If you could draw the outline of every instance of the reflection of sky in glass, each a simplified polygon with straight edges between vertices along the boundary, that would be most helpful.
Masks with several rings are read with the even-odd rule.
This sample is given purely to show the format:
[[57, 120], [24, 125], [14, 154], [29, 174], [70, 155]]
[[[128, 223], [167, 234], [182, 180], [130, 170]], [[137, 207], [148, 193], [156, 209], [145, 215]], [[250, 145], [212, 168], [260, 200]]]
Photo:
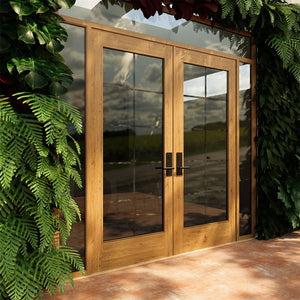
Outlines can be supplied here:
[[117, 131], [132, 130], [137, 135], [146, 135], [161, 134], [162, 128], [163, 83], [163, 63], [162, 59], [104, 48], [103, 54], [104, 70], [103, 68], [104, 94], [104, 131]]
[[239, 69], [239, 89], [241, 90], [245, 90], [250, 88], [250, 64], [243, 64], [245, 65], [241, 65]]
[[91, 9], [97, 5], [100, 1], [98, 0], [76, 0], [75, 4], [73, 5], [80, 7], [88, 9]]
[[[83, 124], [85, 124], [85, 29], [82, 27], [65, 24], [61, 25], [68, 31], [68, 39], [66, 43], [65, 42], [65, 47], [61, 53], [66, 63], [73, 73], [73, 78], [74, 80], [72, 84], [68, 89], [68, 93], [62, 96], [79, 109], [83, 120]], [[75, 129], [72, 127], [72, 133], [75, 133]]]
[[[246, 120], [247, 118], [247, 113], [248, 109], [247, 104], [249, 105], [247, 102], [251, 100], [250, 97], [250, 92], [249, 90], [251, 86], [251, 68], [250, 64], [245, 64], [241, 63], [239, 69], [239, 81], [240, 101], [240, 106], [239, 104], [240, 113], [239, 111], [240, 116], [240, 120]], [[248, 90], [248, 95], [247, 93]]]
[[[219, 95], [223, 95], [227, 93], [227, 72], [225, 71], [220, 71], [215, 73], [206, 76], [207, 84], [206, 96], [211, 97]], [[184, 95], [187, 96], [194, 96], [205, 97], [205, 75], [185, 81], [184, 82]], [[185, 101], [192, 100], [192, 98], [186, 97], [185, 96]]]
[[126, 19], [153, 26], [154, 26], [170, 30], [184, 23], [187, 23], [187, 21], [183, 19], [177, 20], [172, 16], [167, 14], [161, 15], [156, 14], [148, 19], [145, 18], [141, 10], [132, 10], [127, 13], [120, 18], [125, 19]]
[[90, 8], [93, 4], [88, 3], [85, 5], [82, 0], [77, 6], [73, 6], [70, 10], [61, 8], [60, 13], [63, 15], [75, 17], [81, 19], [106, 25], [133, 31], [169, 40], [204, 48], [246, 57], [250, 57], [250, 38], [237, 34], [223, 30], [217, 29], [207, 25], [192, 21], [187, 22], [184, 20], [175, 20], [174, 17], [164, 13], [160, 16], [156, 15], [148, 19], [144, 18], [141, 11], [133, 10], [131, 4], [127, 2], [119, 1], [123, 7], [119, 5], [111, 5], [108, 1], [108, 9], [101, 1], [91, 9], [81, 8], [88, 5]]
[[184, 123], [185, 131], [192, 130], [195, 126], [218, 122], [226, 123], [227, 109], [227, 72], [188, 64], [184, 64], [184, 102], [185, 118]]

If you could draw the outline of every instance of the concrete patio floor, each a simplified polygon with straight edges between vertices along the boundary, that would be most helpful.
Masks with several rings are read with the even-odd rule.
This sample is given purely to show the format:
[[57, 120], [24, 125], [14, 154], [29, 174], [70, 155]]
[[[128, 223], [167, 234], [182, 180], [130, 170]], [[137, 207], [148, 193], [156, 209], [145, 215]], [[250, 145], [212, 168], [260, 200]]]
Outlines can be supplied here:
[[268, 299], [300, 300], [300, 230], [279, 238], [267, 241], [251, 240], [176, 256], [145, 264], [86, 277], [75, 279], [75, 288], [67, 287], [65, 294], [52, 297], [46, 296], [42, 299], [83, 300], [87, 299], [92, 300], [104, 299], [115, 300], [166, 300], [172, 299], [189, 300], [226, 300], [244, 299], [255, 300]]

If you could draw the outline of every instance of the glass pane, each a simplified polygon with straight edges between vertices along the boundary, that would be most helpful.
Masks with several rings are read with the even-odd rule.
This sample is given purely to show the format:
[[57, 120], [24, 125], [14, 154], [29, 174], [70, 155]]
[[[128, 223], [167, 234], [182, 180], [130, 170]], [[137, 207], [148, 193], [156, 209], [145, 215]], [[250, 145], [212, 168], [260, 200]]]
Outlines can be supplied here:
[[62, 55], [73, 73], [74, 80], [66, 95], [62, 96], [69, 102], [76, 106], [80, 111], [83, 123], [83, 132], [80, 136], [76, 134], [74, 128], [69, 129], [73, 137], [79, 142], [81, 150], [80, 158], [82, 169], [80, 172], [83, 184], [83, 188], [79, 189], [74, 182], [71, 182], [71, 194], [79, 207], [81, 214], [81, 221], [77, 220], [77, 222], [73, 225], [70, 237], [67, 241], [67, 245], [79, 251], [82, 258], [85, 262], [85, 30], [84, 28], [71, 25], [63, 24], [68, 32], [68, 39], [62, 52]]
[[91, 0], [92, 1], [77, 0], [74, 6], [70, 9], [61, 9], [60, 12], [63, 15], [70, 16], [89, 21], [145, 34], [203, 48], [250, 58], [251, 54], [250, 47], [250, 38], [239, 34], [219, 29], [193, 21], [187, 21], [183, 19], [175, 20], [174, 16], [164, 13], [161, 15], [156, 15], [147, 19], [143, 15], [142, 10], [134, 10], [131, 3], [123, 1], [101, 0], [103, 1]]
[[135, 55], [135, 87], [139, 89], [150, 91], [163, 92], [163, 71], [162, 60], [155, 58], [147, 56], [139, 55]]
[[[121, 59], [112, 59], [109, 67], [104, 66], [104, 81], [103, 88], [104, 98], [103, 102], [104, 164], [104, 240], [108, 240], [156, 232], [163, 230], [163, 184], [162, 171], [155, 168], [162, 166], [163, 148], [163, 117], [162, 68], [163, 64], [161, 59], [138, 55], [131, 53], [104, 49], [104, 60], [115, 55]], [[132, 85], [128, 85], [129, 80], [121, 81], [112, 79], [125, 67], [122, 63], [124, 57], [128, 58], [126, 65], [132, 74], [127, 77], [132, 77]]]
[[[110, 83], [116, 85], [121, 85], [126, 86], [132, 88], [133, 86], [133, 54], [131, 53], [114, 50], [104, 49], [102, 54], [105, 56], [105, 60], [103, 62], [103, 71], [105, 75], [103, 78], [104, 83]], [[112, 67], [117, 65], [119, 68]]]
[[240, 139], [239, 150], [240, 155], [239, 157], [240, 163], [239, 167], [240, 179], [239, 185], [240, 193], [240, 235], [245, 235], [251, 233], [251, 68], [249, 64], [240, 63], [239, 74], [239, 89], [240, 101], [239, 124], [240, 128], [239, 130], [240, 134], [239, 139]]
[[227, 220], [227, 72], [186, 64], [184, 64], [184, 165], [191, 168], [184, 171], [184, 223], [185, 227], [192, 226]]

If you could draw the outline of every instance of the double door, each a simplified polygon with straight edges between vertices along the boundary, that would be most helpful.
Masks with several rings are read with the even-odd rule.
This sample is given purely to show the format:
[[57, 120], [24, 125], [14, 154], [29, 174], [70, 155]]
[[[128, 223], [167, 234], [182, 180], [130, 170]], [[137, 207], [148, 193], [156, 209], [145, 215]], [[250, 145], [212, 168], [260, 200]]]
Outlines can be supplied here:
[[234, 241], [236, 237], [236, 81], [234, 60], [147, 39], [89, 28], [87, 32], [87, 101], [86, 110], [87, 157], [86, 250], [88, 272], [93, 272], [111, 269]]

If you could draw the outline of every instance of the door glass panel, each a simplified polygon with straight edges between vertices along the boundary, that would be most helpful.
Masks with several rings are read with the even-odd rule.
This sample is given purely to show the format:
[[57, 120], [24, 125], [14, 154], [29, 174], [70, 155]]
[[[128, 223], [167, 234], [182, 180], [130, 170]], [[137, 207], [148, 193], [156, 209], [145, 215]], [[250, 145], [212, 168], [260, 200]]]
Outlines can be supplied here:
[[240, 106], [239, 117], [239, 132], [240, 136], [239, 149], [240, 156], [239, 157], [239, 171], [240, 177], [239, 181], [240, 199], [240, 210], [239, 214], [240, 218], [240, 224], [239, 229], [240, 235], [245, 235], [251, 233], [251, 88], [251, 70], [249, 64], [240, 63], [239, 74], [239, 89], [240, 101], [239, 108]]
[[70, 186], [72, 196], [79, 208], [81, 213], [81, 220], [77, 219], [77, 223], [73, 224], [70, 236], [67, 241], [67, 245], [77, 250], [80, 254], [83, 260], [85, 261], [85, 29], [81, 27], [66, 24], [62, 24], [68, 32], [68, 39], [62, 52], [62, 55], [73, 73], [74, 80], [72, 84], [68, 89], [68, 92], [63, 97], [68, 102], [76, 106], [79, 110], [82, 118], [83, 126], [83, 131], [81, 135], [76, 134], [75, 129], [69, 126], [69, 133], [76, 139], [80, 146], [81, 150], [80, 160], [81, 164], [81, 168], [80, 173], [83, 185], [83, 189], [79, 189], [75, 183], [72, 180]]
[[103, 152], [104, 160], [104, 240], [108, 240], [156, 232], [163, 230], [163, 182], [162, 171], [155, 168], [162, 166], [163, 150], [163, 63], [162, 59], [108, 49], [104, 49], [103, 54], [104, 65], [103, 76], [103, 124], [104, 146]]
[[129, 1], [99, 0], [94, 0], [90, 1], [84, 0], [77, 0], [71, 9], [61, 9], [60, 14], [67, 16], [71, 16], [77, 18], [118, 28], [124, 29], [149, 35], [198, 47], [250, 58], [251, 56], [251, 41], [250, 37], [224, 30], [194, 21], [187, 21], [183, 19], [175, 20], [174, 16], [166, 13], [160, 15], [156, 14], [146, 19], [141, 10], [135, 10]]
[[185, 227], [192, 226], [227, 220], [227, 72], [188, 64], [184, 64], [184, 165], [191, 167], [185, 170], [184, 175], [184, 223]]

